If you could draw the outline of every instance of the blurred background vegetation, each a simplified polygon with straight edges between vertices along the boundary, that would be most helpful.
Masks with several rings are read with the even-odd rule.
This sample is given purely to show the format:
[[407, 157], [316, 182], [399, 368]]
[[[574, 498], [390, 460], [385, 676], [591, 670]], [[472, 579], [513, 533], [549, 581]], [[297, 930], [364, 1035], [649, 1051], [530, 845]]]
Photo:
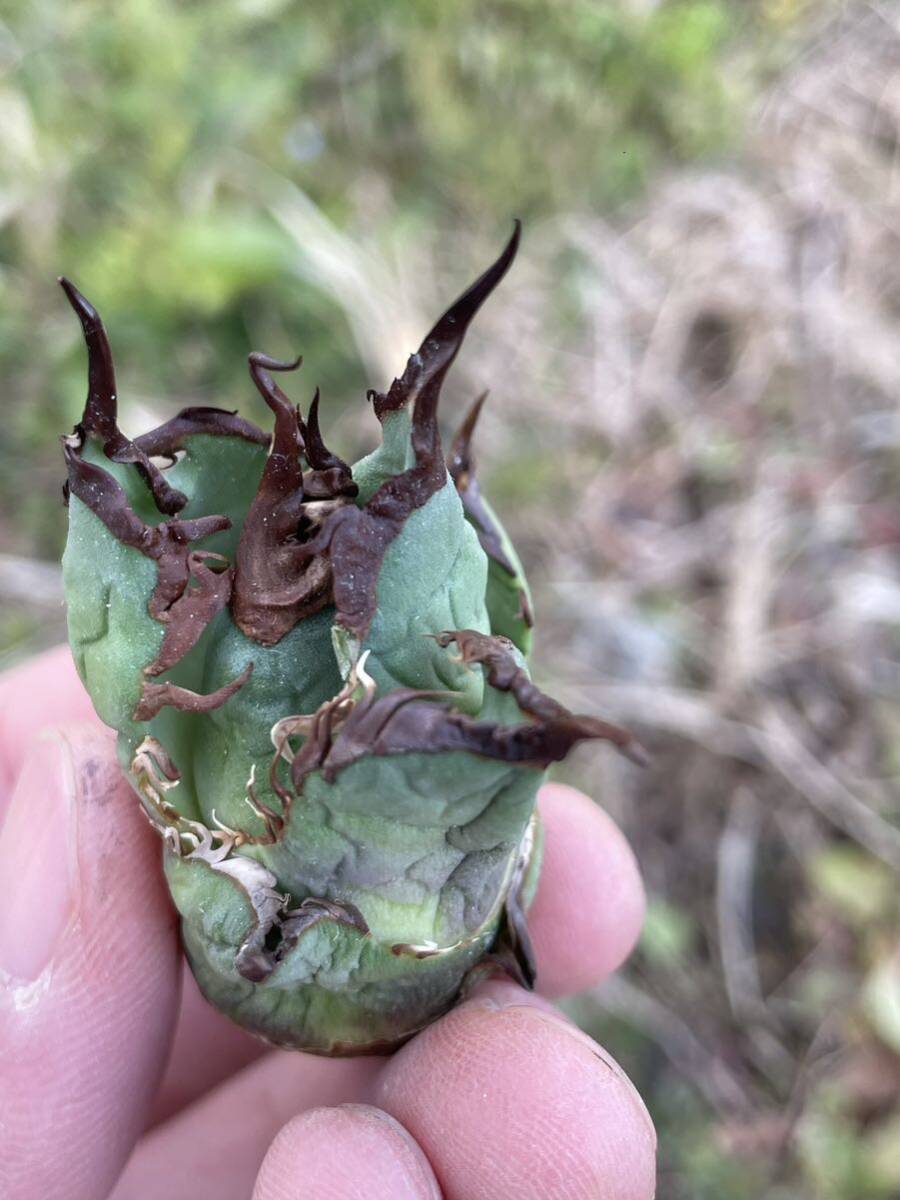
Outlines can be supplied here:
[[896, 4], [781, 0], [399, 0], [307, 6], [285, 0], [66, 0], [6, 0], [0, 7], [0, 359], [4, 386], [0, 462], [0, 661], [10, 662], [63, 636], [57, 561], [64, 535], [57, 436], [78, 419], [85, 388], [84, 348], [54, 276], [68, 273], [101, 310], [114, 345], [127, 432], [190, 403], [239, 407], [260, 421], [244, 366], [249, 349], [306, 357], [292, 391], [302, 401], [322, 385], [329, 436], [349, 458], [373, 444], [376, 423], [361, 401], [366, 386], [385, 387], [437, 312], [492, 258], [518, 214], [526, 236], [517, 266], [472, 333], [446, 399], [448, 425], [477, 387], [493, 389], [479, 448], [484, 483], [511, 526], [534, 580], [539, 618], [537, 674], [567, 700], [632, 724], [654, 755], [642, 774], [585, 749], [566, 776], [599, 796], [629, 833], [649, 884], [649, 921], [633, 963], [573, 1011], [624, 1062], [646, 1097], [660, 1132], [661, 1198], [884, 1200], [900, 1193], [900, 968], [896, 938], [900, 748], [900, 414], [900, 16]]

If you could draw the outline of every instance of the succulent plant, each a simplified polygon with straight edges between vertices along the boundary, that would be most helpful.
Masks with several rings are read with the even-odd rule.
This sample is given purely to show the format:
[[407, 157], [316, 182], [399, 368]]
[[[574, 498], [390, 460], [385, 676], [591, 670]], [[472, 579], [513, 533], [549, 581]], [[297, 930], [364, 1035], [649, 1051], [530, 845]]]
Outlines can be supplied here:
[[519, 225], [501, 255], [438, 321], [386, 393], [368, 393], [382, 430], [379, 447], [352, 467], [326, 447], [320, 428], [318, 392], [304, 418], [274, 378], [299, 366], [251, 353], [249, 375], [275, 418], [271, 437], [232, 412], [197, 406], [131, 441], [117, 427], [116, 385], [109, 343], [98, 313], [69, 281], [60, 281], [82, 327], [88, 351], [89, 392], [81, 421], [64, 441], [70, 529], [63, 561], [71, 650], [100, 718], [117, 731], [121, 763], [163, 845], [164, 870], [182, 925], [184, 947], [203, 993], [234, 1020], [274, 1043], [332, 1055], [390, 1049], [448, 1009], [477, 970], [501, 968], [531, 987], [535, 971], [523, 915], [537, 879], [539, 853], [533, 805], [545, 768], [584, 738], [605, 738], [635, 758], [639, 750], [626, 731], [591, 717], [574, 715], [536, 688], [525, 664], [531, 638], [531, 603], [520, 563], [494, 512], [479, 493], [470, 449], [481, 398], [466, 417], [445, 465], [437, 425], [438, 394], [474, 315], [511, 265], [519, 240]]

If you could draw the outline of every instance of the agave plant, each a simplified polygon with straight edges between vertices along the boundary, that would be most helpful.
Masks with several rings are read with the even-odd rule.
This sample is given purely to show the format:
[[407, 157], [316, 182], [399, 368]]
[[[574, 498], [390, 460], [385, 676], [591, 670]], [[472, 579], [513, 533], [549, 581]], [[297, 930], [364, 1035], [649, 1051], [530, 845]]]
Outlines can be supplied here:
[[88, 397], [81, 421], [64, 441], [70, 531], [63, 562], [71, 645], [78, 669], [101, 719], [118, 731], [121, 763], [163, 844], [164, 872], [182, 923], [184, 947], [202, 991], [222, 1012], [273, 1043], [331, 1055], [391, 1049], [452, 1006], [476, 970], [502, 968], [529, 987], [536, 976], [524, 916], [537, 876], [540, 850], [533, 805], [545, 768], [583, 738], [606, 738], [634, 758], [639, 750], [627, 732], [595, 718], [572, 714], [532, 684], [526, 663], [532, 624], [530, 597], [518, 557], [476, 481], [470, 446], [482, 399], [468, 413], [445, 465], [437, 425], [438, 394], [472, 319], [513, 262], [519, 225], [501, 255], [436, 323], [386, 394], [369, 392], [382, 431], [379, 448], [352, 467], [326, 447], [320, 428], [318, 391], [304, 418], [274, 378], [299, 366], [252, 353], [249, 374], [275, 418], [271, 437], [232, 412], [197, 406], [132, 441], [118, 430], [116, 386], [109, 343], [98, 313], [67, 279], [60, 282], [81, 323], [88, 351]]

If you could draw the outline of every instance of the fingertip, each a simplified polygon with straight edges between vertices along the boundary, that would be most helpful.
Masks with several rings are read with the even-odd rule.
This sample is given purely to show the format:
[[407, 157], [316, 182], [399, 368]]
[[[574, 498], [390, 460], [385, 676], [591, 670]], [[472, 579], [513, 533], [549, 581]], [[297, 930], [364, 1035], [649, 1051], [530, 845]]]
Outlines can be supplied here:
[[450, 1013], [403, 1048], [385, 1068], [375, 1099], [407, 1128], [426, 1153], [447, 1198], [464, 1197], [468, 1200], [532, 1200], [551, 1195], [560, 1200], [580, 1200], [587, 1195], [602, 1200], [650, 1200], [655, 1190], [655, 1132], [644, 1105], [620, 1068], [598, 1045], [559, 1015], [526, 1002], [510, 1004], [490, 991]]
[[298, 1200], [312, 1196], [327, 1196], [333, 1200], [354, 1200], [364, 1194], [368, 1200], [440, 1200], [440, 1190], [424, 1153], [401, 1124], [383, 1110], [368, 1105], [355, 1104], [332, 1108], [316, 1107], [291, 1119], [281, 1130], [269, 1149], [258, 1176], [252, 1200]]
[[635, 946], [645, 913], [645, 894], [635, 856], [619, 827], [593, 800], [575, 789], [562, 784], [548, 784], [540, 790], [538, 805], [545, 836], [542, 869], [536, 897], [527, 917], [537, 959], [539, 990], [547, 996], [562, 996], [590, 988], [618, 968]]

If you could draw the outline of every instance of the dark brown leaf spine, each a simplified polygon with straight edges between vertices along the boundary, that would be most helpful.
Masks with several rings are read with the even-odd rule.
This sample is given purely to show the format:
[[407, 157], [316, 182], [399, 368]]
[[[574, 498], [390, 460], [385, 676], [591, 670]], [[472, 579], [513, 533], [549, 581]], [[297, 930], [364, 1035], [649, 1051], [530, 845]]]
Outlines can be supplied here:
[[118, 463], [134, 464], [147, 482], [159, 511], [167, 515], [175, 515], [186, 503], [188, 498], [168, 484], [160, 470], [137, 445], [122, 434], [117, 425], [117, 390], [111, 350], [104, 326], [97, 310], [67, 278], [60, 277], [59, 282], [81, 324], [88, 353], [88, 393], [81, 422], [75, 431], [83, 439], [92, 435], [98, 439], [107, 458]]

